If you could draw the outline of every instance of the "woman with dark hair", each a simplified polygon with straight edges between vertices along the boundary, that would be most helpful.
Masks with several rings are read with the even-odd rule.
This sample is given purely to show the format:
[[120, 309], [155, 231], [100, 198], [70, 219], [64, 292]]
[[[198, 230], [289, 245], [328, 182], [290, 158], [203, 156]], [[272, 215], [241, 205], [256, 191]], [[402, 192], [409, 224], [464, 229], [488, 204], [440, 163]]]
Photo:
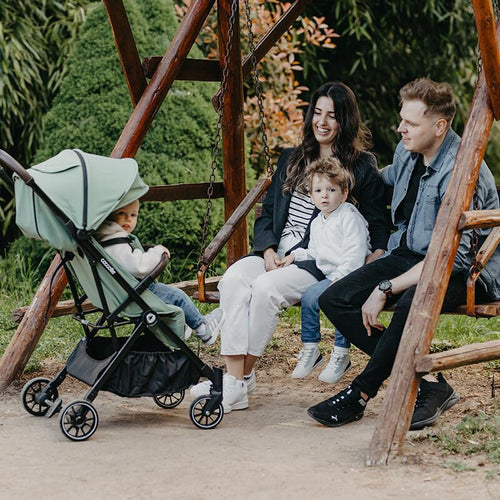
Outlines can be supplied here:
[[[310, 223], [319, 212], [304, 189], [306, 166], [320, 158], [334, 156], [351, 172], [355, 182], [352, 194], [362, 215], [368, 220], [372, 252], [367, 258], [368, 263], [384, 253], [389, 235], [389, 227], [385, 216], [384, 189], [374, 155], [366, 151], [370, 145], [370, 133], [362, 123], [356, 97], [347, 86], [337, 81], [322, 85], [313, 95], [304, 120], [302, 142], [298, 147], [285, 149], [280, 156], [273, 180], [263, 203], [262, 215], [255, 222], [253, 244], [254, 252], [238, 261], [228, 268], [219, 284], [221, 308], [225, 311], [226, 319], [221, 332], [221, 354], [225, 356], [227, 370], [223, 385], [223, 404], [225, 413], [249, 407], [247, 395], [255, 389], [255, 373], [253, 367], [271, 338], [278, 323], [281, 310], [304, 299], [306, 290], [325, 279], [313, 261], [301, 261], [296, 264], [302, 271], [294, 282], [276, 280], [272, 271], [283, 266], [282, 258], [294, 248], [308, 245]], [[190, 389], [193, 398], [210, 392], [210, 382], [206, 380]], [[336, 345], [346, 340], [336, 332]], [[322, 359], [320, 354], [312, 363], [316, 367]]]

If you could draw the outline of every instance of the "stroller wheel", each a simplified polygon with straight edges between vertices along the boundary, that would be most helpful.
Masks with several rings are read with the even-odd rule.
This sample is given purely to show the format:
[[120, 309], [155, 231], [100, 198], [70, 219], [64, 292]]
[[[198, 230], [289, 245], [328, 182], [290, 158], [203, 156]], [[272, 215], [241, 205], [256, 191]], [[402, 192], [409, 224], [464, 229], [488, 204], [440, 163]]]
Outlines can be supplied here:
[[221, 421], [224, 415], [224, 411], [222, 403], [219, 403], [217, 407], [213, 410], [211, 412], [206, 410], [206, 406], [209, 402], [211, 398], [207, 394], [194, 400], [191, 405], [190, 410], [190, 417], [194, 425], [202, 429], [211, 429], [217, 426]]
[[35, 416], [42, 416], [46, 415], [50, 407], [50, 406], [44, 403], [45, 400], [54, 401], [58, 399], [58, 393], [57, 389], [52, 389], [46, 392], [44, 399], [38, 399], [45, 387], [50, 383], [50, 379], [42, 377], [37, 377], [27, 382], [24, 386], [21, 393], [21, 399], [24, 407], [27, 412]]
[[170, 394], [161, 395], [157, 395], [153, 396], [154, 402], [162, 408], [167, 409], [175, 408], [177, 406], [183, 401], [185, 395], [185, 391], [181, 389], [181, 391]]
[[76, 441], [82, 441], [91, 437], [96, 430], [98, 425], [98, 415], [93, 405], [86, 401], [81, 400], [77, 400], [65, 406], [61, 413], [60, 420], [60, 426], [64, 435], [71, 440]]

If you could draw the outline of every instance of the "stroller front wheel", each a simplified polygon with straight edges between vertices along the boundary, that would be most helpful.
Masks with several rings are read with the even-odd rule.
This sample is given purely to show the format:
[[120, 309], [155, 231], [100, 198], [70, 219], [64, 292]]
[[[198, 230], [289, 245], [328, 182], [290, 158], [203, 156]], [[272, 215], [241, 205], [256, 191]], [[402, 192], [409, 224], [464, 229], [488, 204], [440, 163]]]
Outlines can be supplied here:
[[46, 415], [50, 407], [50, 406], [44, 403], [45, 400], [54, 401], [58, 400], [58, 393], [57, 389], [48, 390], [42, 399], [41, 395], [44, 390], [50, 382], [50, 379], [42, 377], [37, 377], [27, 382], [24, 386], [21, 393], [21, 400], [26, 411], [32, 415], [37, 416], [42, 416]]
[[207, 410], [207, 406], [211, 399], [210, 395], [205, 395], [199, 397], [192, 402], [190, 409], [190, 417], [194, 425], [202, 429], [211, 429], [216, 427], [222, 420], [224, 413], [222, 402], [221, 402], [211, 411]]
[[65, 406], [61, 413], [60, 420], [60, 426], [64, 435], [71, 440], [76, 441], [82, 441], [91, 437], [96, 430], [98, 425], [98, 415], [93, 405], [86, 401], [82, 400], [77, 400]]
[[162, 408], [167, 409], [175, 408], [177, 406], [183, 401], [185, 395], [185, 391], [181, 389], [181, 391], [170, 394], [160, 395], [153, 395], [153, 399], [156, 404]]

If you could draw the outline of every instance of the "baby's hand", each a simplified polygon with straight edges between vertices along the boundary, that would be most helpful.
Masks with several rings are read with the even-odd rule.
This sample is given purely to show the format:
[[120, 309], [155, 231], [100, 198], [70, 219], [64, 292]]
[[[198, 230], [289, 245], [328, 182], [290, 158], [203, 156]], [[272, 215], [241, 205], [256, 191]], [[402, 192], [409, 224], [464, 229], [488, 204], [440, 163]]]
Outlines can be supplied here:
[[294, 262], [295, 258], [293, 254], [290, 254], [286, 256], [280, 261], [280, 265], [284, 267], [291, 265]]
[[156, 246], [163, 250], [164, 254], [165, 252], [170, 259], [170, 251], [165, 246], [161, 245], [158, 245]]

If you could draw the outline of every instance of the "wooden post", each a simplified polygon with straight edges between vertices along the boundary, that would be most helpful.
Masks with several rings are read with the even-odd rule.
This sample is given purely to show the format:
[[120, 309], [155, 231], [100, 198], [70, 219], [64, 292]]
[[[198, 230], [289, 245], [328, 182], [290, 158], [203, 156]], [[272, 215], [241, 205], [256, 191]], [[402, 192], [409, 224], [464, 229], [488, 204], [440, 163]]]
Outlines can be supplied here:
[[[225, 207], [225, 219], [227, 220], [235, 210], [246, 195], [244, 144], [243, 91], [243, 82], [241, 60], [239, 18], [239, 9], [234, 24], [229, 57], [228, 77], [226, 91], [224, 96], [222, 122], [223, 150], [223, 174], [225, 193], [224, 199]], [[227, 264], [229, 265], [248, 252], [248, 231], [245, 216], [227, 243]], [[228, 41], [229, 20], [231, 13], [231, 5], [234, 0], [218, 0], [217, 8], [218, 16], [219, 50], [221, 61], [221, 67], [225, 67], [225, 54]]]
[[408, 430], [418, 387], [418, 380], [415, 370], [415, 363], [417, 358], [429, 352], [430, 345], [439, 317], [461, 235], [458, 231], [458, 226], [462, 212], [469, 208], [493, 120], [493, 115], [484, 74], [481, 73], [447, 190], [439, 211], [421, 277], [418, 284], [392, 371], [382, 409], [378, 418], [366, 460], [366, 465], [377, 465], [386, 464], [391, 454], [398, 451]]
[[47, 324], [57, 304], [59, 298], [67, 283], [66, 276], [63, 268], [59, 266], [61, 260], [58, 254], [52, 262], [34, 297], [28, 310], [6, 349], [0, 361], [0, 390], [5, 389], [13, 380], [21, 375]]
[[147, 83], [127, 15], [122, 0], [103, 0], [105, 6], [107, 11], [114, 38], [115, 43], [126, 80], [133, 106], [135, 107], [139, 101], [147, 85]]

